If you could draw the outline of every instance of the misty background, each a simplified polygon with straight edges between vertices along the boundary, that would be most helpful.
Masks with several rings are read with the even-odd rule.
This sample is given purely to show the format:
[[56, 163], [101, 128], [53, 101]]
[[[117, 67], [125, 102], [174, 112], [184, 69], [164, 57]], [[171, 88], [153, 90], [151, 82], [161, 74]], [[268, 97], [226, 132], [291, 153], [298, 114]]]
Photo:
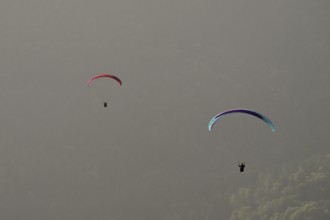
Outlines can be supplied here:
[[[247, 219], [328, 219], [330, 212], [329, 155], [330, 67], [330, 2], [326, 0], [281, 0], [273, 1], [251, 0], [169, 0], [165, 1], [145, 0], [61, 0], [53, 1], [31, 0], [1, 0], [0, 5], [0, 194], [0, 219], [96, 220], [149, 219], [179, 220]], [[265, 114], [273, 121], [277, 130], [274, 134], [262, 121], [244, 115], [227, 116], [208, 133], [207, 126], [210, 119], [219, 112], [236, 107], [249, 108]], [[122, 87], [108, 79], [109, 107], [105, 108], [98, 97], [99, 91], [103, 97], [107, 84], [94, 87], [95, 93], [85, 85], [89, 78], [100, 73], [114, 74], [124, 82]], [[282, 205], [269, 205], [269, 209], [260, 206], [278, 197]], [[246, 172], [238, 173], [237, 161], [246, 161]], [[298, 180], [309, 187], [294, 190]], [[274, 182], [276, 186], [273, 191], [269, 190]], [[306, 196], [320, 191], [313, 197]]]

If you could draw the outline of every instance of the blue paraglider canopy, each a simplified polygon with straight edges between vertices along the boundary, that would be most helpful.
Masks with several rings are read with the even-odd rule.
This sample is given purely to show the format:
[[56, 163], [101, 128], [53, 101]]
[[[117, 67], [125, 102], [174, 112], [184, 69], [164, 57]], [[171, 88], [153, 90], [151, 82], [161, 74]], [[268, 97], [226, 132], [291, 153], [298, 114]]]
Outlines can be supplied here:
[[213, 126], [219, 119], [225, 115], [235, 113], [243, 113], [251, 115], [256, 117], [262, 120], [266, 123], [267, 123], [270, 128], [271, 128], [272, 132], [275, 132], [275, 128], [271, 120], [267, 117], [255, 111], [247, 109], [231, 109], [226, 111], [225, 111], [218, 114], [213, 117], [210, 121], [208, 125], [208, 130], [211, 131]]

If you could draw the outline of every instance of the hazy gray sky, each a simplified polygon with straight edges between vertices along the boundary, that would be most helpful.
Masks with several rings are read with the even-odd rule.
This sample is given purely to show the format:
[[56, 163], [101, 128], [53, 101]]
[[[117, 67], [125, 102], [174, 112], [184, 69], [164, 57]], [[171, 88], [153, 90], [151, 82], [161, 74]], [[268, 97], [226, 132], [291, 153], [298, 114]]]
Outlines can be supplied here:
[[[330, 89], [330, 2], [326, 0], [280, 0], [274, 1], [252, 0], [168, 0], [164, 1], [150, 0], [58, 0], [54, 1], [36, 0], [1, 0], [0, 5], [0, 114], [1, 120], [0, 143], [0, 219], [99, 220], [135, 220], [230, 219], [245, 219], [258, 211], [241, 212], [246, 207], [257, 208], [259, 204], [251, 204], [250, 197], [242, 203], [240, 193], [246, 189], [252, 191], [263, 187], [263, 180], [258, 180], [258, 176], [268, 173], [271, 178], [289, 177], [297, 171], [282, 171], [297, 166], [306, 158], [329, 153], [330, 107], [329, 99]], [[271, 118], [277, 129], [276, 134], [258, 120], [242, 115], [228, 117], [218, 124], [211, 133], [207, 131], [207, 123], [216, 113], [235, 107], [255, 109]], [[109, 80], [109, 108], [104, 108], [102, 103], [86, 84], [89, 77], [102, 72], [118, 75], [124, 83], [121, 88]], [[329, 202], [319, 203], [320, 198], [311, 198], [303, 202], [314, 205], [328, 216]], [[242, 175], [237, 168], [237, 160], [246, 160], [247, 170]], [[282, 208], [274, 219], [280, 219], [291, 211]], [[320, 184], [298, 192], [312, 194]], [[329, 183], [322, 192], [330, 198]], [[322, 166], [313, 164], [312, 168], [317, 170]], [[329, 182], [329, 171], [324, 178]], [[297, 204], [286, 203], [289, 208]], [[321, 161], [327, 159], [316, 157]]]

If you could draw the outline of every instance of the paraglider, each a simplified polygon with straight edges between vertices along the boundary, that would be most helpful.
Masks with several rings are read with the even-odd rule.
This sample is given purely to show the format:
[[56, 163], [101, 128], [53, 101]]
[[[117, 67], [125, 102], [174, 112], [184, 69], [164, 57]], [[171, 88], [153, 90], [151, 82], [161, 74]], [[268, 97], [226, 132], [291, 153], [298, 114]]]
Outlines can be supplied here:
[[[115, 80], [121, 87], [122, 85], [122, 81], [116, 76], [108, 74], [100, 74], [98, 75], [97, 75], [91, 78], [87, 81], [87, 86], [91, 86], [91, 84], [92, 84], [94, 80], [101, 78], [109, 78]], [[109, 105], [108, 104], [105, 100], [103, 104], [105, 108]]]
[[[237, 113], [242, 113], [246, 114], [251, 115], [260, 119], [263, 121], [271, 128], [272, 132], [275, 132], [275, 127], [271, 120], [269, 118], [262, 114], [252, 110], [246, 109], [231, 109], [226, 111], [225, 111], [218, 114], [213, 117], [210, 121], [208, 125], [208, 130], [211, 131], [215, 123], [216, 122], [222, 117], [228, 114]], [[244, 172], [245, 164], [246, 163], [239, 163], [238, 166], [240, 170], [240, 172]]]

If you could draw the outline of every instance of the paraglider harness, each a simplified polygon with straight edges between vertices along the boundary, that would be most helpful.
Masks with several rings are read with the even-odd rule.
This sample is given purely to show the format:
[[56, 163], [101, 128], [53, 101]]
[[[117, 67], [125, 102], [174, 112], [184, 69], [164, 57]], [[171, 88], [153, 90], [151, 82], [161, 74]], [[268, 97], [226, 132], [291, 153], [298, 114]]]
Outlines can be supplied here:
[[244, 163], [239, 163], [238, 166], [240, 168], [240, 172], [244, 172], [245, 165], [245, 161]]

